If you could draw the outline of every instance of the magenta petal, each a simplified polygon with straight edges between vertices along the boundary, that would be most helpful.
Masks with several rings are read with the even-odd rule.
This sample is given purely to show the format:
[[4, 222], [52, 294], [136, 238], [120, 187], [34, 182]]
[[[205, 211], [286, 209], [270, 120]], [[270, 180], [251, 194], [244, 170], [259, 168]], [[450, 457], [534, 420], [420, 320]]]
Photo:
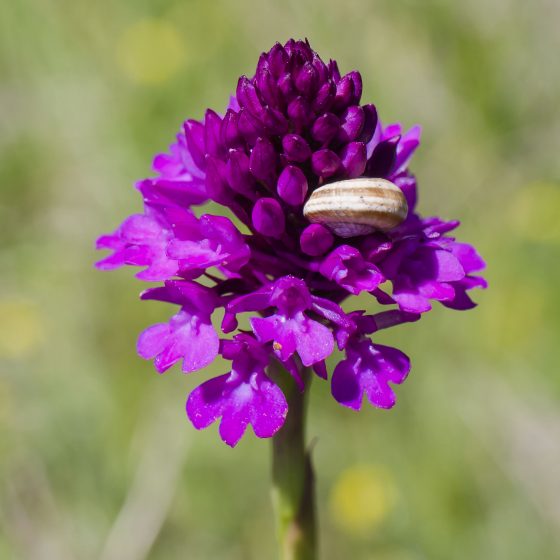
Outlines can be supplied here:
[[325, 359], [331, 354], [334, 348], [334, 339], [330, 329], [316, 321], [307, 318], [301, 322], [296, 334], [297, 350], [304, 366], [309, 366]]
[[140, 356], [145, 359], [152, 359], [164, 349], [169, 335], [169, 325], [166, 323], [160, 323], [147, 328], [139, 336], [137, 344], [137, 351]]
[[187, 402], [187, 413], [190, 420], [196, 429], [201, 429], [206, 428], [214, 422], [221, 414], [221, 409], [220, 405], [223, 392], [223, 387], [230, 374], [225, 374], [218, 377], [213, 378], [207, 381], [191, 392]]
[[366, 169], [367, 176], [378, 177], [388, 177], [394, 168], [396, 157], [397, 146], [400, 139], [399, 135], [379, 143], [375, 148], [370, 159], [369, 160]]
[[210, 364], [218, 354], [219, 348], [219, 339], [212, 325], [201, 322], [194, 327], [195, 333], [189, 341], [187, 346], [184, 348], [182, 371], [186, 373], [196, 371]]
[[470, 297], [464, 289], [456, 289], [454, 298], [451, 300], [441, 302], [446, 307], [457, 310], [467, 310], [476, 307], [476, 303], [474, 303]]
[[404, 353], [394, 348], [381, 345], [373, 345], [375, 352], [371, 364], [371, 369], [367, 372], [365, 380], [362, 377], [362, 385], [369, 401], [375, 406], [382, 408], [391, 408], [395, 403], [396, 399], [393, 391], [388, 383], [401, 384], [406, 378], [410, 370], [410, 361]]
[[139, 355], [146, 359], [154, 359], [154, 366], [158, 372], [163, 373], [179, 360], [183, 360], [182, 371], [191, 372], [202, 368], [210, 364], [218, 354], [219, 348], [219, 339], [210, 322], [210, 313], [197, 312], [191, 313], [184, 308], [171, 318], [169, 324], [157, 324], [147, 329], [140, 335], [137, 345]]
[[364, 111], [364, 125], [361, 133], [357, 140], [364, 142], [368, 144], [372, 138], [377, 125], [378, 117], [376, 107], [372, 104], [368, 104], [362, 107]]
[[126, 219], [113, 234], [100, 237], [97, 241], [97, 248], [114, 250], [113, 254], [100, 261], [96, 264], [97, 268], [104, 270], [111, 269], [126, 265], [148, 267], [136, 275], [139, 279], [149, 281], [156, 281], [163, 280], [175, 274], [177, 270], [177, 263], [166, 255], [166, 247], [171, 235], [170, 229], [164, 217], [159, 212], [147, 210], [147, 214], [133, 215]]
[[312, 368], [316, 375], [321, 378], [327, 380], [328, 378], [328, 374], [325, 361], [321, 361], [314, 364], [313, 364]]
[[265, 375], [261, 375], [259, 381], [260, 389], [253, 401], [253, 414], [251, 423], [256, 436], [260, 438], [266, 438], [271, 437], [283, 426], [288, 410], [288, 405], [285, 397], [280, 388], [271, 381]]
[[296, 350], [298, 344], [295, 331], [291, 326], [289, 322], [285, 323], [277, 316], [273, 316], [268, 318], [262, 318], [254, 317], [250, 320], [253, 330], [259, 341], [264, 342], [269, 342], [273, 341], [273, 349], [280, 357], [284, 361], [291, 357]]
[[412, 155], [420, 143], [421, 127], [416, 125], [403, 135], [397, 147], [397, 152], [395, 164], [395, 168], [397, 172], [405, 169]]
[[407, 292], [393, 293], [393, 299], [398, 303], [401, 310], [416, 313], [423, 313], [429, 311], [432, 307], [427, 297], [417, 294]]
[[379, 284], [384, 280], [383, 276], [376, 266], [364, 260], [359, 251], [355, 248], [348, 245], [341, 245], [331, 252], [322, 262], [320, 268], [320, 272], [327, 278], [337, 283], [351, 293], [356, 295], [363, 291], [371, 291], [377, 288]]
[[360, 410], [364, 391], [360, 388], [359, 377], [355, 369], [355, 364], [347, 359], [338, 363], [333, 372], [331, 383], [331, 392], [336, 401], [343, 405], [356, 410]]
[[459, 261], [467, 274], [483, 269], [485, 267], [485, 263], [483, 259], [471, 245], [464, 243], [460, 243], [454, 242], [451, 247], [451, 250], [453, 254]]
[[432, 281], [426, 281], [418, 286], [419, 294], [427, 298], [441, 301], [453, 299], [455, 295], [455, 290], [451, 284]]
[[180, 261], [180, 267], [182, 270], [197, 269], [204, 269], [215, 265], [223, 261], [223, 256], [210, 247], [208, 242], [186, 241], [172, 240], [168, 246], [167, 253], [169, 257]]
[[434, 254], [436, 261], [437, 271], [436, 280], [440, 282], [447, 282], [460, 280], [465, 276], [465, 272], [460, 262], [451, 252], [442, 250], [443, 251], [435, 251]]
[[259, 371], [246, 376], [239, 376], [235, 371], [230, 374], [226, 374], [209, 380], [194, 390], [187, 400], [186, 409], [188, 417], [197, 429], [204, 429], [221, 417], [220, 428], [220, 435], [225, 443], [234, 447], [242, 437], [248, 425], [251, 424], [257, 437], [264, 438], [273, 436], [283, 425], [288, 409], [286, 400], [281, 390], [263, 373]]
[[250, 311], [255, 311], [262, 310], [270, 306], [271, 304], [270, 300], [273, 287], [269, 286], [270, 287], [247, 294], [242, 295], [230, 301], [227, 306], [227, 311], [235, 314]]
[[269, 342], [275, 340], [278, 336], [278, 320], [275, 318], [268, 318], [252, 317], [250, 320], [252, 328], [259, 341], [264, 342]]
[[410, 370], [410, 362], [407, 356], [399, 350], [385, 346], [372, 344], [369, 340], [364, 339], [354, 343], [347, 349], [347, 358], [338, 364], [333, 373], [331, 391], [337, 401], [345, 406], [358, 410], [361, 406], [362, 396], [364, 392], [371, 404], [379, 408], [391, 408], [395, 403], [395, 395], [389, 383], [400, 384], [405, 380]]

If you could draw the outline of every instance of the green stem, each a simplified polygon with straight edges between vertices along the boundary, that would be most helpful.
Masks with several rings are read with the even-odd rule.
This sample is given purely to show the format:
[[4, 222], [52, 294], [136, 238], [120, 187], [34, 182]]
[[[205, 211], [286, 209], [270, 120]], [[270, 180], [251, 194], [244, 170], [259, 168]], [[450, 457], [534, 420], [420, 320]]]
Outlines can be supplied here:
[[[276, 520], [277, 535], [279, 543], [281, 560], [317, 560], [314, 476], [311, 460], [310, 450], [306, 449], [305, 441], [306, 397], [308, 389], [302, 394], [286, 371], [280, 371], [276, 377], [285, 393], [290, 408], [284, 426], [272, 439], [272, 479], [273, 485], [272, 494]], [[310, 379], [310, 371], [306, 367], [301, 373], [307, 389]], [[273, 369], [279, 369], [279, 365]]]

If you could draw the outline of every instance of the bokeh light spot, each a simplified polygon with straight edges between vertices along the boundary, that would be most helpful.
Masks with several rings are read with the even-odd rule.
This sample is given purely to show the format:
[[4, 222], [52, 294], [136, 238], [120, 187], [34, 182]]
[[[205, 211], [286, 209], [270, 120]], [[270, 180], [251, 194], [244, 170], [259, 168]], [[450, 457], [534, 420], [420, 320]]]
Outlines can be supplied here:
[[135, 83], [149, 85], [161, 84], [173, 76], [185, 60], [186, 51], [180, 35], [175, 26], [168, 21], [156, 19], [146, 19], [137, 22], [126, 28], [118, 41], [116, 54], [118, 64], [126, 76]]
[[333, 521], [345, 532], [354, 536], [364, 536], [374, 531], [393, 509], [396, 495], [396, 487], [394, 479], [390, 472], [382, 466], [372, 465], [355, 465], [343, 471], [333, 486], [330, 498], [330, 511]]
[[0, 300], [0, 358], [20, 358], [32, 351], [40, 342], [43, 330], [42, 323], [37, 307], [31, 302], [24, 300]]

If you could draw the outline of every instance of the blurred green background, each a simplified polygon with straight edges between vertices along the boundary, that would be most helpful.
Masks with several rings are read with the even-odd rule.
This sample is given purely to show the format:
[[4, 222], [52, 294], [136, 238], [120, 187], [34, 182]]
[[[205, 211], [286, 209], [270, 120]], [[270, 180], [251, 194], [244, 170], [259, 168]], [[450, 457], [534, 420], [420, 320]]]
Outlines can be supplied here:
[[274, 559], [275, 549], [269, 491], [269, 443], [248, 434], [234, 451], [220, 442], [215, 427], [197, 433], [186, 420], [183, 407], [187, 392], [210, 374], [223, 373], [225, 365], [216, 361], [205, 373], [182, 376], [176, 368], [162, 377], [134, 353], [136, 336], [145, 326], [170, 316], [167, 306], [137, 300], [141, 285], [128, 269], [109, 274], [94, 271], [93, 240], [142, 207], [132, 182], [149, 174], [152, 155], [167, 148], [185, 117], [199, 118], [207, 106], [222, 110], [240, 74], [253, 72], [258, 55], [278, 40], [307, 37], [323, 58], [336, 57], [342, 70], [360, 69], [364, 79], [364, 100], [376, 102], [384, 122], [422, 123], [424, 141], [411, 167], [419, 179], [422, 213], [463, 220], [458, 236], [476, 245], [488, 261], [489, 291], [474, 294], [481, 306], [465, 314], [438, 307], [420, 322], [384, 333], [377, 339], [404, 349], [413, 359], [413, 372], [398, 392], [398, 404], [390, 413], [365, 406], [359, 415], [341, 407], [330, 396], [328, 384], [317, 380], [313, 387], [309, 436], [314, 437], [323, 558], [381, 560], [552, 560], [560, 557], [560, 378], [558, 367], [560, 318], [560, 63], [560, 3], [550, 0], [395, 1], [391, 0], [328, 2], [109, 0], [12, 0], [0, 4], [0, 558], [23, 560]]

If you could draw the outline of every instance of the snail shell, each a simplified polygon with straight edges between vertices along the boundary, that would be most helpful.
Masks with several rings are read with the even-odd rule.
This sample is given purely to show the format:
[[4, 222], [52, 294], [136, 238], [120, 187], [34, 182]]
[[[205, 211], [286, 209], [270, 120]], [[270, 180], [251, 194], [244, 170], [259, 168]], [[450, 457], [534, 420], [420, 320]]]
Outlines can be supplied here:
[[371, 233], [376, 230], [387, 231], [397, 226], [406, 218], [408, 210], [406, 199], [401, 189], [389, 181], [379, 178], [360, 178], [333, 182], [314, 190], [303, 208], [304, 215], [310, 222], [323, 224], [340, 237], [347, 238]]

